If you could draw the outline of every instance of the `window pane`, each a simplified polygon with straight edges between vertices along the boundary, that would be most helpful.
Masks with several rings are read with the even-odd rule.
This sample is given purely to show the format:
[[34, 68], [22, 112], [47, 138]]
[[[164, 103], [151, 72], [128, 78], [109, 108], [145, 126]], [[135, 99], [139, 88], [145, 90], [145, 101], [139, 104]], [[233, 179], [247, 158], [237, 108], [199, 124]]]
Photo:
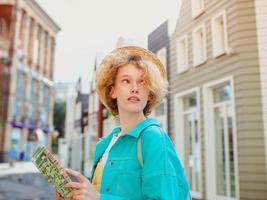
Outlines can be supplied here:
[[192, 190], [194, 190], [193, 185], [193, 163], [192, 146], [192, 124], [190, 118], [190, 114], [189, 116], [188, 114], [184, 116], [185, 124], [185, 136], [186, 140], [185, 145], [186, 165], [187, 169], [186, 171], [187, 171], [191, 187], [192, 187]]
[[38, 96], [39, 98], [38, 91], [38, 82], [37, 80], [33, 78], [31, 82], [31, 99], [32, 111], [32, 115], [31, 113], [32, 118], [30, 120], [33, 124], [36, 119], [37, 115], [36, 116], [37, 112], [39, 99]]
[[231, 91], [232, 89], [230, 85], [231, 84], [227, 84], [222, 86], [221, 86], [214, 89], [214, 101], [215, 103], [220, 102], [227, 101], [232, 99], [231, 93], [233, 92]]
[[22, 72], [18, 70], [17, 73], [16, 88], [16, 95], [17, 99], [22, 100], [25, 98], [26, 90], [25, 91], [26, 85], [26, 75]]
[[185, 153], [186, 157], [185, 166], [186, 166], [189, 179], [192, 191], [200, 192], [200, 148], [198, 128], [198, 124], [196, 112], [193, 113], [184, 115], [185, 125], [185, 136], [186, 140], [185, 145]]
[[196, 117], [196, 114], [195, 117], [194, 124], [195, 122], [194, 131], [194, 138], [195, 136], [194, 143], [195, 141], [194, 146], [195, 162], [195, 170], [196, 176], [195, 174], [196, 180], [196, 191], [200, 191], [200, 179], [201, 181], [200, 172], [200, 168], [201, 162], [200, 164], [201, 154], [200, 143], [199, 138], [198, 125], [198, 121]]
[[224, 120], [223, 115], [222, 108], [216, 108], [215, 111], [215, 137], [216, 157], [216, 168], [217, 194], [224, 196], [226, 196], [226, 178], [225, 159], [225, 150], [224, 131], [225, 133], [224, 126]]
[[185, 98], [184, 99], [184, 109], [187, 110], [191, 108], [193, 108], [197, 106], [197, 102], [196, 95], [194, 94], [189, 96]]
[[227, 109], [227, 125], [228, 131], [229, 153], [229, 157], [230, 181], [230, 195], [231, 197], [235, 197], [235, 171], [234, 164], [235, 166], [234, 159], [234, 151], [233, 134], [233, 108], [232, 106], [228, 106]]

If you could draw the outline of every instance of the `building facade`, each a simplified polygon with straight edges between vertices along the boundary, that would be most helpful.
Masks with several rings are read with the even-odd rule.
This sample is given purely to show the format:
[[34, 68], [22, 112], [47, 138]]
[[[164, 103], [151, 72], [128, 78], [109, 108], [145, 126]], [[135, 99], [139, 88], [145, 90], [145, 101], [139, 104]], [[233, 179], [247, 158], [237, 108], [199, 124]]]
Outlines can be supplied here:
[[266, 24], [267, 2], [262, 0], [248, 1], [227, 1], [191, 0], [182, 2], [180, 17], [177, 22], [176, 28], [170, 39], [170, 70], [169, 74], [171, 91], [172, 91], [171, 104], [170, 130], [174, 137], [177, 150], [183, 162], [190, 181], [192, 196], [196, 199], [223, 199], [227, 200], [244, 199], [248, 200], [267, 199], [266, 158], [266, 135], [267, 114], [266, 105], [267, 99], [266, 95], [267, 65], [266, 58], [267, 52], [267, 28]]
[[25, 151], [28, 158], [37, 144], [42, 143], [47, 146], [50, 146], [50, 133], [53, 128], [53, 78], [55, 46], [56, 35], [60, 29], [58, 26], [34, 0], [19, 0], [17, 1], [9, 0], [0, 1], [0, 76], [1, 80], [0, 87], [0, 147], [1, 161], [6, 160], [6, 154], [11, 147], [17, 151]]
[[[169, 77], [168, 71], [169, 61], [168, 57], [169, 53], [169, 44], [168, 21], [166, 21], [163, 23], [152, 32], [148, 35], [148, 49], [154, 53], [160, 60], [164, 66], [167, 72], [167, 76]], [[169, 103], [170, 97], [168, 94], [167, 96], [160, 105], [157, 106], [152, 112], [150, 116], [150, 117], [154, 117], [160, 120], [162, 128], [168, 132], [168, 122], [169, 122], [168, 118], [169, 108]]]
[[85, 145], [87, 133], [87, 126], [86, 122], [88, 106], [88, 95], [82, 94], [82, 90], [81, 79], [76, 82], [55, 83], [55, 88], [56, 96], [55, 94], [56, 102], [62, 102], [61, 105], [65, 107], [65, 111], [64, 132], [60, 132], [60, 136], [58, 144], [58, 156], [60, 161], [63, 166], [79, 171], [83, 171], [84, 157], [88, 150], [86, 145]]

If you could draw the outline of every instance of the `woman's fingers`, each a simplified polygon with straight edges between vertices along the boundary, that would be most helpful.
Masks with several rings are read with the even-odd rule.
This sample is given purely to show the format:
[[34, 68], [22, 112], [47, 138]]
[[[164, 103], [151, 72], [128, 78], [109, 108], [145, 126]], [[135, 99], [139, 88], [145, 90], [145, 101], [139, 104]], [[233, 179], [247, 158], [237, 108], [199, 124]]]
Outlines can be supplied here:
[[56, 190], [55, 194], [56, 200], [64, 200], [64, 199]]
[[79, 196], [76, 196], [70, 199], [73, 200], [79, 200], [84, 199], [86, 198], [82, 195], [77, 195]]
[[80, 189], [86, 186], [82, 183], [78, 182], [70, 182], [66, 184], [65, 183], [64, 187], [69, 188]]
[[69, 194], [69, 198], [73, 198], [79, 196], [88, 196], [88, 191], [85, 189], [81, 189], [83, 190], [76, 190], [72, 192]]
[[71, 169], [65, 169], [65, 170], [68, 174], [73, 176], [76, 177], [79, 182], [85, 182], [83, 181], [88, 180], [79, 172], [75, 171]]

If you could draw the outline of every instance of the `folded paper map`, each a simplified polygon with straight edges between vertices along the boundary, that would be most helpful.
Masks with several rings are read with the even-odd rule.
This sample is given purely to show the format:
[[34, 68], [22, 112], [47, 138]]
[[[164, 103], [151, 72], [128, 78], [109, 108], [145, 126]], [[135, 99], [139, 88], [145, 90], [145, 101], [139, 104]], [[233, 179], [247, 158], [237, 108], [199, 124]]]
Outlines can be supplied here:
[[49, 183], [53, 184], [58, 192], [65, 198], [67, 198], [70, 192], [74, 191], [73, 190], [72, 188], [64, 188], [65, 184], [71, 181], [70, 177], [68, 175], [51, 152], [43, 146], [39, 146], [34, 152], [31, 159], [34, 164], [45, 178], [47, 179]]

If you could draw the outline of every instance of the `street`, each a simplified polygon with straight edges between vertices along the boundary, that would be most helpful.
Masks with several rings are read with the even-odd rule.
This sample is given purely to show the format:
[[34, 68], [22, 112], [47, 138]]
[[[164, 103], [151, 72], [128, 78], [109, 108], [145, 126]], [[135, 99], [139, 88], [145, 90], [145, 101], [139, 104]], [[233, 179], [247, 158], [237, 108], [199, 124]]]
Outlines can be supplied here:
[[[37, 173], [31, 163], [25, 163], [24, 165], [20, 163], [16, 163], [16, 165], [12, 167], [6, 168], [0, 167], [0, 200], [53, 200], [54, 198], [53, 186], [48, 183], [41, 175], [42, 174]], [[13, 174], [13, 170], [17, 172]]]

